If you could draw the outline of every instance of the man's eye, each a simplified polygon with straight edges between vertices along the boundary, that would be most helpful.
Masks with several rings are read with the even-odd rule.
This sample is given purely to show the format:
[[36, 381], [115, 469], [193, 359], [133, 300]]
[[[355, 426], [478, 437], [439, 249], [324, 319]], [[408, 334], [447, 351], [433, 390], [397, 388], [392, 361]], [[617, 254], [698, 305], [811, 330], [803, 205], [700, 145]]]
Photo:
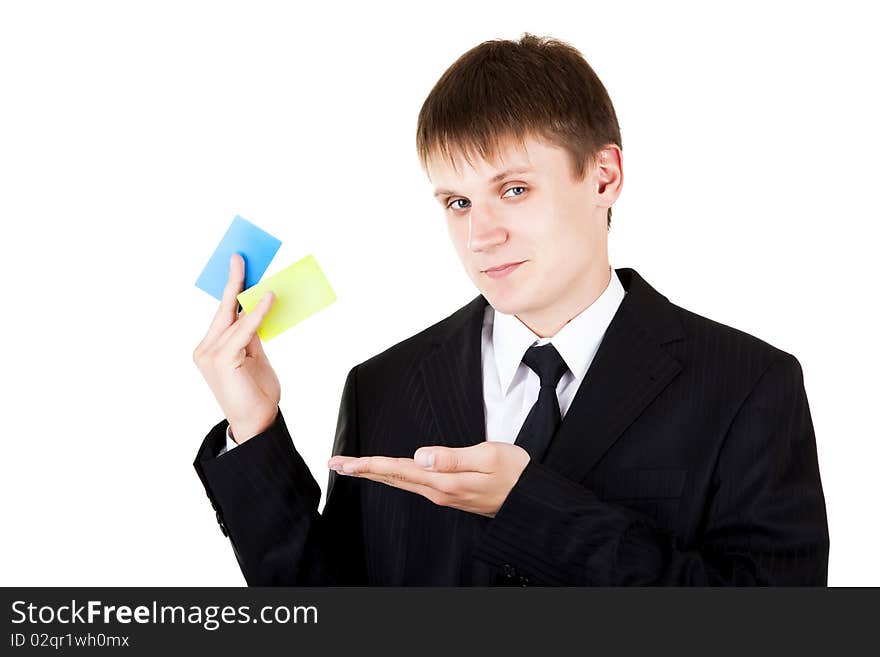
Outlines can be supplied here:
[[505, 193], [501, 196], [503, 197], [507, 195], [507, 193], [516, 190], [522, 190], [512, 195], [515, 196], [519, 196], [523, 194], [526, 190], [527, 189], [523, 186], [514, 186], [505, 191]]
[[453, 207], [453, 209], [463, 209], [468, 206], [454, 206], [454, 204], [461, 202], [468, 204], [471, 203], [466, 199], [453, 199], [455, 200], [451, 201], [447, 207]]

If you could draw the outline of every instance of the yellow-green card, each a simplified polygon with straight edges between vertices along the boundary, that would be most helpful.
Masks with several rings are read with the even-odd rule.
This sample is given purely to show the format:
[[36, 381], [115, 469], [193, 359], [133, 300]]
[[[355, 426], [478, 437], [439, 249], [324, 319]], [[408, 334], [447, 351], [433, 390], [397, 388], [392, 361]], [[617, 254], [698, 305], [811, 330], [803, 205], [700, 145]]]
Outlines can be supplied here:
[[257, 331], [262, 341], [267, 341], [334, 302], [337, 298], [313, 256], [309, 255], [279, 272], [240, 293], [237, 298], [244, 311], [249, 313], [257, 304], [265, 293], [271, 290], [276, 296], [271, 308], [261, 323]]

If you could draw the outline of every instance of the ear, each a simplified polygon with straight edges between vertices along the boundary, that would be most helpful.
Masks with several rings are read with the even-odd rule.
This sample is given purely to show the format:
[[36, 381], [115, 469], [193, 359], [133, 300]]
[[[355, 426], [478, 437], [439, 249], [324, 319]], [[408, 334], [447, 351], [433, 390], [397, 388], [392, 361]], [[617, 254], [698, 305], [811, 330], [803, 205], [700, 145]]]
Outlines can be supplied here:
[[597, 176], [597, 204], [601, 207], [608, 208], [616, 201], [620, 194], [623, 182], [622, 153], [619, 147], [614, 144], [609, 144], [598, 153]]

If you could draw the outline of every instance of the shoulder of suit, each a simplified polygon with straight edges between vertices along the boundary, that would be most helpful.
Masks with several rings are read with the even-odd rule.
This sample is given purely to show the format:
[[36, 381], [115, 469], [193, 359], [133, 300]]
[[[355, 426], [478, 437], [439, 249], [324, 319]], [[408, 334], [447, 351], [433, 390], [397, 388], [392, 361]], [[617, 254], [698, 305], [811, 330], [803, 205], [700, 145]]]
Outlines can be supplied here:
[[358, 365], [360, 371], [368, 371], [380, 368], [384, 370], [390, 367], [398, 367], [402, 364], [411, 364], [415, 359], [419, 359], [432, 350], [437, 344], [441, 342], [473, 312], [480, 298], [477, 297], [444, 318], [413, 335], [402, 340], [371, 357]]
[[745, 360], [766, 365], [780, 359], [791, 359], [797, 361], [794, 355], [771, 343], [744, 330], [707, 317], [669, 302], [677, 314], [685, 333], [685, 340], [697, 341], [709, 345], [714, 345], [718, 348], [706, 350], [708, 352], [715, 352], [724, 360], [729, 362], [732, 355], [739, 354]]

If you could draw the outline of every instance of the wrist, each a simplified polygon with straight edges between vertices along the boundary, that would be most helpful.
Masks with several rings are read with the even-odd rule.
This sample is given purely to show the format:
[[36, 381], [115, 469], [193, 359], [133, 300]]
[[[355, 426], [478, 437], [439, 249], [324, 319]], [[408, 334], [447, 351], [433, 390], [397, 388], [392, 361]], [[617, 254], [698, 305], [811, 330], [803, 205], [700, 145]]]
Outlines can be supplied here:
[[248, 440], [266, 431], [277, 420], [278, 410], [276, 406], [275, 412], [269, 420], [264, 422], [255, 424], [249, 423], [236, 423], [230, 422], [228, 428], [228, 433], [232, 439], [237, 445], [241, 445]]

